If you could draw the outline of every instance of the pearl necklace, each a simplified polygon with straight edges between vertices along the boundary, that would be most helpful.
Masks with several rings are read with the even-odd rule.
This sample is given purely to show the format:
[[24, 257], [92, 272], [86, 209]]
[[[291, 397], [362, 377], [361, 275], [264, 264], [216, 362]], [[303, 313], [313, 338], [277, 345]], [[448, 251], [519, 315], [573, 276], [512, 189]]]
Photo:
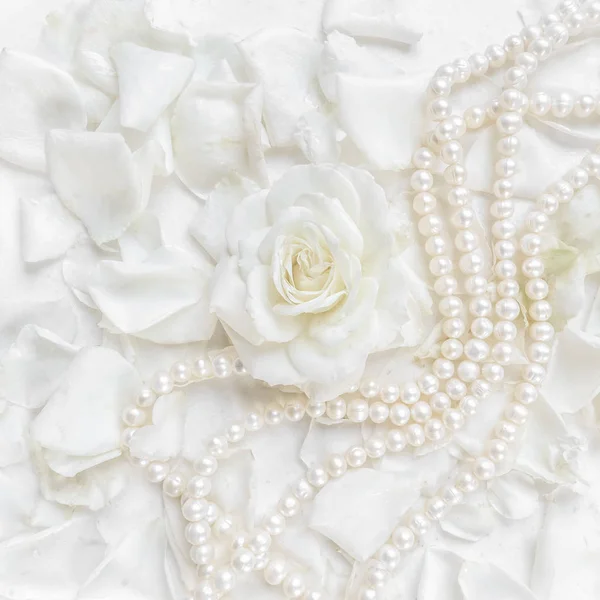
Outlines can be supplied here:
[[[190, 557], [198, 568], [198, 584], [191, 597], [197, 600], [224, 599], [246, 572], [263, 571], [266, 583], [281, 586], [285, 599], [322, 600], [325, 594], [308, 586], [304, 573], [280, 553], [271, 552], [272, 541], [285, 530], [286, 522], [300, 512], [301, 503], [310, 501], [327, 483], [389, 452], [445, 443], [504, 378], [504, 367], [513, 362], [518, 331], [515, 321], [522, 312], [517, 276], [519, 269], [525, 280], [528, 363], [521, 368], [521, 380], [514, 386], [513, 397], [486, 444], [484, 454], [465, 463], [432, 498], [420, 501], [363, 569], [363, 582], [351, 595], [359, 600], [375, 600], [403, 557], [448, 510], [493, 477], [519, 435], [546, 374], [554, 332], [544, 272], [542, 233], [557, 210], [587, 185], [591, 177], [600, 177], [600, 154], [588, 154], [579, 165], [541, 194], [525, 221], [526, 232], [517, 241], [512, 178], [518, 169], [519, 135], [524, 115], [586, 118], [600, 113], [600, 105], [594, 97], [538, 92], [529, 97], [522, 91], [539, 63], [587, 29], [600, 24], [600, 1], [591, 1], [582, 6], [575, 0], [566, 0], [541, 21], [485, 51], [440, 67], [429, 85], [427, 111], [435, 126], [424, 137], [424, 145], [413, 154], [413, 172], [410, 179], [418, 231], [422, 236], [442, 320], [440, 355], [416, 381], [380, 384], [369, 379], [334, 401], [308, 404], [295, 398], [283, 404], [272, 403], [247, 415], [243, 423], [235, 423], [208, 443], [208, 454], [189, 466], [133, 456], [128, 450], [137, 430], [145, 425], [156, 399], [184, 386], [216, 378], [246, 375], [246, 369], [230, 347], [214, 356], [174, 364], [169, 371], [156, 373], [151, 385], [143, 388], [135, 404], [124, 410], [123, 450], [134, 464], [145, 469], [150, 482], [161, 483], [166, 496], [180, 499]], [[333, 454], [307, 470], [258, 529], [249, 534], [235, 530], [235, 521], [210, 500], [212, 479], [233, 446], [264, 427], [303, 420], [304, 416], [389, 425], [384, 435], [377, 432], [360, 445], [351, 446], [344, 454]], [[496, 172], [491, 206], [494, 266], [492, 282], [482, 275], [484, 264], [476, 231], [460, 140], [469, 131], [476, 131], [493, 122], [498, 132]], [[486, 106], [473, 106], [460, 115], [453, 114], [449, 101], [452, 88], [504, 66], [504, 90]], [[439, 198], [444, 197], [454, 236], [447, 231], [439, 207]], [[227, 562], [218, 566], [215, 560], [216, 546], [230, 550]], [[434, 171], [443, 165], [443, 185], [437, 187]]]

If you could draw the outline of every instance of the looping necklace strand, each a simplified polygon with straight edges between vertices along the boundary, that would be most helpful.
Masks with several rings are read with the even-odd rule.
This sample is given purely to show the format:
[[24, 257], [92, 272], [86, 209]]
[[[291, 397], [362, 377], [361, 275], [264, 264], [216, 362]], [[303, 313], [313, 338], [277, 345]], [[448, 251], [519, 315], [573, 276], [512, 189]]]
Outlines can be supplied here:
[[[542, 258], [543, 234], [553, 216], [595, 177], [600, 177], [600, 154], [588, 154], [581, 163], [540, 195], [525, 219], [525, 231], [520, 233], [514, 219], [513, 178], [518, 169], [519, 134], [525, 116], [584, 119], [600, 113], [600, 102], [592, 96], [551, 95], [540, 91], [529, 97], [524, 93], [529, 76], [556, 50], [600, 22], [600, 1], [581, 4], [568, 0], [541, 21], [485, 51], [440, 67], [428, 87], [427, 113], [435, 124], [413, 156], [413, 170], [410, 180], [418, 230], [422, 237], [442, 321], [442, 340], [439, 358], [415, 381], [382, 384], [367, 379], [334, 402], [309, 404], [295, 396], [291, 400], [257, 409], [208, 442], [208, 453], [190, 465], [181, 459], [163, 462], [132, 455], [129, 450], [137, 430], [147, 424], [157, 397], [171, 393], [173, 389], [215, 378], [246, 375], [243, 365], [230, 348], [212, 357], [177, 363], [167, 372], [157, 373], [150, 386], [142, 388], [136, 403], [124, 410], [122, 447], [133, 464], [145, 469], [149, 480], [161, 484], [165, 495], [180, 500], [191, 561], [197, 566], [198, 582], [190, 596], [196, 600], [223, 599], [251, 571], [262, 571], [267, 585], [280, 586], [285, 599], [323, 600], [327, 597], [293, 561], [274, 549], [277, 539], [291, 519], [329, 482], [389, 452], [445, 443], [504, 378], [505, 367], [514, 363], [519, 332], [515, 322], [521, 315], [526, 323], [526, 352], [529, 362], [521, 367], [521, 379], [512, 389], [512, 398], [485, 445], [484, 454], [464, 463], [432, 498], [420, 501], [405, 517], [388, 540], [362, 568], [362, 585], [351, 593], [358, 600], [376, 600], [405, 553], [413, 549], [447, 510], [494, 477], [529, 417], [529, 406], [536, 401], [551, 353], [554, 328], [549, 322], [552, 312]], [[246, 436], [287, 420], [295, 423], [306, 416], [358, 423], [369, 421], [382, 426], [361, 445], [352, 446], [343, 454], [333, 454], [307, 469], [305, 477], [296, 482], [259, 527], [248, 533], [239, 528], [240, 519], [225, 513], [211, 498], [212, 481], [220, 464]], [[498, 135], [493, 200], [490, 206], [494, 264], [490, 281], [482, 274], [485, 266], [463, 163], [462, 136], [494, 123]], [[468, 108], [462, 116], [453, 113], [449, 101], [452, 88], [504, 67], [502, 94], [487, 105]], [[433, 173], [443, 164], [443, 183], [438, 186]], [[441, 212], [448, 213], [451, 229], [447, 230]], [[517, 281], [520, 272], [524, 290]]]

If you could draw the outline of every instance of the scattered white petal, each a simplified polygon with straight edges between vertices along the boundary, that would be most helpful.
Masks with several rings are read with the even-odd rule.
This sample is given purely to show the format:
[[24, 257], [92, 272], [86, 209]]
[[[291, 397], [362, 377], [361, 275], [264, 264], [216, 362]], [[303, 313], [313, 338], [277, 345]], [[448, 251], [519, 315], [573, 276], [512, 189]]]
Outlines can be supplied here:
[[337, 30], [352, 36], [379, 39], [411, 45], [419, 41], [423, 34], [413, 26], [404, 24], [404, 14], [396, 11], [392, 3], [372, 0], [368, 3], [361, 0], [327, 0], [323, 12], [323, 28], [326, 33]]
[[191, 58], [175, 54], [157, 51], [128, 42], [114, 45], [111, 49], [111, 55], [116, 65], [119, 82], [120, 113], [121, 123], [123, 127], [146, 131], [155, 123], [161, 113], [177, 98], [188, 82], [194, 69], [194, 62]]
[[320, 45], [306, 34], [296, 29], [263, 29], [246, 38], [239, 44], [239, 48], [248, 65], [253, 77], [262, 85], [264, 96], [264, 118], [270, 142], [274, 146], [292, 146], [298, 120], [303, 113], [319, 108], [320, 102], [316, 77]]
[[457, 580], [458, 574], [463, 563], [463, 559], [455, 553], [446, 550], [435, 548], [429, 548], [425, 553], [419, 586], [417, 600], [460, 600], [464, 600]]
[[514, 470], [504, 475], [496, 478], [489, 484], [488, 491], [488, 499], [491, 505], [503, 516], [510, 519], [523, 519], [532, 515], [539, 506], [539, 497], [534, 480], [530, 475]]
[[372, 79], [341, 74], [338, 78], [338, 116], [341, 126], [373, 167], [380, 169], [389, 169], [394, 170], [407, 167], [410, 163], [412, 153], [422, 129], [421, 112], [422, 93], [425, 82], [423, 78]]
[[361, 444], [363, 440], [360, 425], [347, 422], [326, 425], [313, 420], [300, 452], [300, 458], [309, 467], [320, 463], [324, 457], [335, 453], [344, 454], [348, 448], [356, 444]]
[[5, 49], [0, 54], [0, 157], [9, 162], [32, 170], [45, 171], [46, 159], [44, 145], [47, 132], [55, 128], [63, 129], [84, 130], [87, 121], [80, 95], [71, 76], [52, 65], [36, 57]]
[[53, 259], [60, 257], [71, 247], [82, 230], [81, 226], [64, 207], [55, 195], [49, 195], [41, 198], [21, 200], [20, 226], [21, 230], [21, 255], [24, 262], [29, 263], [36, 263]]
[[54, 130], [48, 135], [47, 145], [49, 176], [60, 199], [66, 207], [79, 217], [96, 243], [101, 244], [118, 238], [145, 206], [149, 190], [145, 189], [145, 180], [153, 167], [138, 163], [121, 136], [117, 134], [89, 132], [71, 132], [64, 130]]
[[101, 261], [92, 274], [88, 287], [88, 291], [95, 304], [104, 315], [106, 321], [103, 325], [111, 329], [160, 343], [181, 343], [210, 339], [216, 324], [216, 318], [209, 314], [208, 294], [213, 268], [204, 257], [193, 255], [185, 251], [162, 247], [155, 251], [143, 263], [127, 263], [116, 261]]
[[141, 382], [136, 370], [118, 354], [114, 351], [102, 346], [82, 349], [73, 360], [61, 385], [32, 423], [32, 435], [36, 442], [45, 448], [76, 456], [92, 456], [109, 452], [120, 447], [121, 422], [120, 417], [123, 408], [136, 397], [141, 386]]
[[440, 522], [440, 526], [443, 531], [457, 538], [473, 542], [481, 539], [490, 534], [494, 527], [495, 522], [493, 510], [488, 506], [482, 505], [467, 504], [454, 507], [449, 510]]
[[254, 116], [250, 114], [255, 97], [252, 93], [254, 86], [248, 84], [226, 83], [211, 83], [197, 82], [190, 85], [180, 97], [176, 105], [172, 123], [173, 144], [177, 174], [189, 189], [200, 195], [210, 190], [223, 178], [234, 173], [245, 176], [252, 176], [254, 168], [249, 153], [249, 147], [257, 144]]
[[144, 212], [136, 219], [125, 233], [119, 239], [119, 245], [123, 262], [142, 262], [163, 245], [162, 233], [159, 220], [157, 216], [149, 212]]
[[[29, 412], [20, 407], [9, 405], [0, 415], [0, 468], [4, 468], [11, 465], [23, 462], [28, 456], [29, 449], [28, 444], [30, 417]], [[0, 530], [0, 537], [2, 537], [1, 528]]]
[[325, 163], [334, 163], [339, 162], [340, 150], [338, 137], [339, 133], [335, 119], [331, 116], [327, 116], [318, 110], [306, 113], [299, 118], [295, 135], [296, 143], [301, 150], [308, 161], [314, 164]]
[[401, 517], [418, 498], [418, 490], [406, 484], [394, 474], [384, 473], [366, 468], [349, 472], [341, 478], [331, 482], [316, 495], [309, 523], [310, 528], [321, 533], [330, 539], [356, 560], [364, 561], [376, 552], [391, 534]]
[[465, 560], [458, 577], [458, 582], [466, 600], [536, 600], [535, 596], [527, 587], [511, 578], [508, 574], [492, 564], [480, 563]]
[[41, 408], [50, 396], [56, 390], [78, 349], [50, 331], [34, 325], [26, 325], [20, 332], [16, 340], [2, 360], [6, 396], [10, 402], [31, 409]]
[[0, 596], [16, 600], [62, 600], [76, 597], [81, 586], [103, 558], [106, 546], [98, 532], [92, 517], [78, 517], [62, 525], [43, 530], [37, 533], [15, 538], [0, 545]]

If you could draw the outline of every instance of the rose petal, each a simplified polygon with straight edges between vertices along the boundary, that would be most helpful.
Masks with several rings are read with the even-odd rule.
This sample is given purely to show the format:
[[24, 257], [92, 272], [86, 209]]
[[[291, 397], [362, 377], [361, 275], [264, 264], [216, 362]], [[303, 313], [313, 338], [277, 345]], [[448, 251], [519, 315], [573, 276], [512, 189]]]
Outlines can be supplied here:
[[295, 141], [308, 161], [314, 164], [327, 163], [338, 163], [340, 158], [340, 147], [338, 137], [340, 134], [337, 124], [333, 116], [327, 116], [316, 110], [304, 114], [300, 117], [297, 123], [297, 130], [294, 136]]
[[325, 535], [356, 560], [363, 561], [375, 553], [388, 538], [401, 517], [418, 498], [418, 491], [407, 486], [394, 475], [365, 468], [348, 472], [344, 477], [332, 481], [315, 497], [308, 527]]
[[205, 193], [214, 187], [223, 177], [236, 173], [245, 176], [252, 176], [255, 166], [249, 158], [249, 147], [257, 144], [252, 104], [256, 101], [256, 96], [252, 94], [253, 86], [248, 84], [195, 82], [191, 84], [180, 97], [176, 105], [172, 123], [172, 131], [176, 170], [177, 174], [189, 189], [198, 194]]
[[12, 163], [25, 168], [43, 171], [47, 165], [44, 146], [46, 133], [55, 128], [81, 130], [86, 128], [86, 117], [80, 95], [71, 76], [41, 59], [5, 49], [0, 54], [0, 157]]
[[[9, 405], [0, 415], [0, 468], [3, 469], [10, 465], [21, 463], [27, 459], [29, 454], [28, 441], [29, 436], [30, 414], [22, 408], [17, 406]], [[3, 533], [0, 533], [0, 537], [3, 537]]]
[[494, 527], [494, 514], [492, 509], [488, 506], [464, 505], [459, 505], [451, 508], [440, 522], [440, 526], [443, 531], [457, 538], [473, 542], [483, 538], [490, 534]]
[[488, 488], [488, 499], [491, 505], [503, 516], [510, 519], [523, 519], [532, 515], [539, 506], [539, 496], [536, 488], [534, 479], [528, 475], [514, 470], [505, 475], [495, 478], [490, 484]]
[[27, 325], [20, 332], [16, 340], [4, 357], [2, 363], [5, 375], [6, 396], [10, 402], [31, 409], [41, 408], [59, 385], [63, 376], [77, 352], [78, 348], [66, 342], [52, 332], [34, 325]]
[[438, 600], [442, 598], [445, 600], [464, 600], [457, 579], [460, 569], [463, 563], [463, 559], [452, 552], [435, 548], [427, 549], [424, 557], [423, 568], [419, 584], [418, 595], [418, 600]]
[[316, 74], [320, 46], [306, 34], [297, 29], [283, 28], [280, 29], [264, 29], [244, 39], [238, 46], [255, 80], [261, 83], [264, 95], [264, 119], [271, 144], [275, 146], [288, 146], [293, 145], [297, 122], [301, 115], [320, 106]]
[[341, 126], [372, 166], [379, 169], [395, 170], [407, 167], [410, 163], [412, 153], [422, 129], [420, 115], [420, 109], [425, 82], [422, 77], [397, 79], [376, 79], [340, 74], [338, 78], [338, 118]]
[[41, 198], [21, 200], [20, 224], [21, 228], [21, 257], [25, 263], [36, 263], [57, 258], [61, 256], [71, 247], [82, 230], [81, 226], [64, 207], [55, 195], [49, 195]]
[[116, 134], [87, 132], [76, 133], [63, 130], [52, 130], [47, 139], [47, 145], [49, 176], [59, 197], [65, 206], [79, 217], [96, 243], [100, 244], [118, 238], [127, 228], [135, 217], [144, 207], [147, 201], [143, 186], [146, 169], [138, 170], [135, 158], [128, 149], [122, 136]]
[[0, 545], [0, 595], [15, 600], [63, 600], [77, 595], [80, 588], [103, 558], [106, 546], [98, 532], [92, 517], [79, 517], [71, 520], [64, 524], [10, 540]]
[[513, 579], [509, 575], [494, 565], [465, 561], [458, 576], [458, 582], [466, 600], [504, 600], [509, 598], [513, 600], [536, 600], [534, 594], [526, 587]]
[[121, 123], [123, 127], [146, 131], [155, 123], [161, 113], [177, 98], [188, 82], [196, 65], [191, 58], [171, 53], [157, 51], [128, 42], [122, 42], [111, 47], [111, 55], [115, 63], [118, 76], [121, 111]]
[[183, 251], [163, 247], [152, 253], [145, 262], [134, 264], [112, 261], [101, 261], [92, 275], [88, 290], [94, 302], [107, 319], [106, 326], [152, 341], [166, 343], [180, 343], [210, 339], [217, 321], [209, 313], [208, 288], [213, 267], [204, 259]]
[[35, 419], [32, 425], [32, 435], [35, 441], [45, 448], [78, 456], [92, 456], [120, 448], [121, 423], [120, 415], [124, 406], [138, 395], [141, 384], [137, 371], [117, 353], [113, 350], [101, 347], [93, 347], [81, 350], [73, 360], [61, 385]]
[[423, 35], [421, 31], [403, 23], [405, 15], [389, 9], [390, 5], [384, 2], [373, 2], [365, 3], [359, 0], [348, 2], [348, 0], [327, 0], [323, 12], [323, 28], [326, 33], [336, 30], [357, 37], [365, 37], [386, 40], [411, 45], [419, 41]]
[[160, 248], [164, 244], [159, 220], [157, 216], [148, 212], [143, 212], [133, 223], [125, 233], [119, 239], [119, 247], [124, 262], [142, 262]]

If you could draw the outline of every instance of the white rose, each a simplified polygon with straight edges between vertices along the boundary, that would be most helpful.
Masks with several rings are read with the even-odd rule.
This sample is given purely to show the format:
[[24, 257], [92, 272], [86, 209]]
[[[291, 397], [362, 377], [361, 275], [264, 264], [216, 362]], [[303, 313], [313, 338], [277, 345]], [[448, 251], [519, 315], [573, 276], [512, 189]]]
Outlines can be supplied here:
[[211, 306], [224, 325], [243, 362], [252, 375], [272, 385], [296, 385], [314, 399], [331, 399], [359, 380], [370, 353], [402, 345], [413, 345], [420, 339], [421, 331], [415, 323], [423, 304], [430, 304], [429, 296], [423, 285], [396, 255], [388, 201], [383, 190], [368, 172], [348, 167], [298, 166], [289, 170], [270, 190], [248, 196], [235, 207], [227, 228], [226, 236], [228, 256], [222, 257], [217, 266]]

